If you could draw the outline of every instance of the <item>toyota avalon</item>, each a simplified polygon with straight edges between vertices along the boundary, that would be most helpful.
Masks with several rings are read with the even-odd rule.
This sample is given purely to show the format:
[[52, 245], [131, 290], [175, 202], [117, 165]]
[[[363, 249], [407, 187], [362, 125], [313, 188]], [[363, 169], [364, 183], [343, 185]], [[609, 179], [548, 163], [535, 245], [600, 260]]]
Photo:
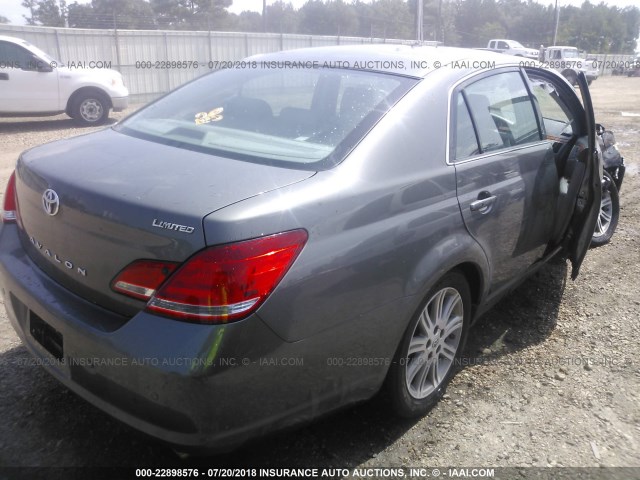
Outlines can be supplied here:
[[589, 245], [600, 206], [600, 163], [591, 103], [585, 77], [579, 79], [581, 96], [557, 72], [519, 65], [517, 57], [453, 48], [386, 45], [305, 49], [250, 57], [242, 66], [202, 76], [147, 106], [112, 128], [34, 148], [21, 155], [6, 190], [0, 235], [0, 286], [10, 321], [25, 345], [59, 381], [102, 410], [132, 426], [181, 449], [228, 450], [253, 437], [314, 418], [345, 405], [370, 398], [383, 387], [388, 390], [393, 410], [401, 416], [421, 416], [441, 395], [454, 372], [472, 322], [544, 262], [559, 254], [570, 260], [574, 279]]

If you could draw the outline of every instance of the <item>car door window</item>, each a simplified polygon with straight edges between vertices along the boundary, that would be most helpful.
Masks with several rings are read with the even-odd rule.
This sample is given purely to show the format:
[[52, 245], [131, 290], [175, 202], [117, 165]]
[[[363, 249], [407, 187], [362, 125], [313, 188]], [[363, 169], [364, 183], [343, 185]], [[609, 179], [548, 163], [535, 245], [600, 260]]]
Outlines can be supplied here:
[[562, 99], [554, 86], [547, 80], [534, 76], [530, 75], [531, 90], [542, 116], [543, 138], [556, 141], [568, 140], [573, 135], [573, 115], [570, 109]]
[[482, 78], [463, 89], [480, 142], [480, 152], [484, 153], [521, 145], [541, 140], [541, 136], [532, 101], [521, 76], [518, 72], [506, 72]]
[[479, 151], [477, 139], [468, 109], [467, 105], [462, 95], [457, 95], [457, 103], [455, 115], [455, 128], [454, 132], [455, 136], [453, 157], [457, 160], [461, 160], [478, 153]]
[[18, 46], [8, 42], [0, 42], [0, 64], [4, 68], [11, 68], [27, 70], [29, 69], [33, 69], [33, 58], [30, 52]]

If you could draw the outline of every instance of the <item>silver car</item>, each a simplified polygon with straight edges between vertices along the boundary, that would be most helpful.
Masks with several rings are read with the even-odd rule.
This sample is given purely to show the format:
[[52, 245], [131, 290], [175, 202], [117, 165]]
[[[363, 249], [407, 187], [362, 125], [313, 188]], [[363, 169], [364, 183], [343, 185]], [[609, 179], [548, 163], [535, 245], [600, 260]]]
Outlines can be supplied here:
[[347, 404], [370, 398], [385, 384], [398, 415], [422, 416], [441, 395], [458, 364], [471, 322], [547, 260], [561, 253], [571, 261], [575, 279], [591, 239], [600, 204], [600, 164], [591, 104], [585, 77], [580, 77], [582, 100], [559, 74], [544, 69], [520, 67], [511, 56], [447, 47], [375, 46], [295, 50], [253, 57], [234, 68], [203, 76], [147, 106], [111, 129], [37, 147], [22, 154], [6, 191], [0, 240], [0, 283], [8, 316], [25, 345], [54, 376], [82, 397], [125, 423], [182, 449], [228, 450], [257, 435], [317, 417]]

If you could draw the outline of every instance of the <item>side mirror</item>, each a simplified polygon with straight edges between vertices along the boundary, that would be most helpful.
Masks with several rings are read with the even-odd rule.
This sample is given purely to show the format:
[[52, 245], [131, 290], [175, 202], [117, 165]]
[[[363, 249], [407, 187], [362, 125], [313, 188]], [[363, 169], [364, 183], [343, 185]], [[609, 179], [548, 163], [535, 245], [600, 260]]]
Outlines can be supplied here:
[[37, 71], [40, 72], [52, 72], [53, 70], [53, 68], [47, 63], [40, 60], [39, 59], [39, 63], [37, 65]]

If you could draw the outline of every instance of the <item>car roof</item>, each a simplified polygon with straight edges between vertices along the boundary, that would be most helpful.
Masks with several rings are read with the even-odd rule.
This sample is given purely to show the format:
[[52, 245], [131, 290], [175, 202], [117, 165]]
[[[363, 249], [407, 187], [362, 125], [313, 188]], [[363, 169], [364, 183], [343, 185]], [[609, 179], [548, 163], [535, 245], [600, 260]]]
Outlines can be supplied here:
[[17, 43], [24, 42], [26, 41], [22, 39], [17, 37], [2, 35], [0, 35], [0, 40], [6, 41], [19, 42]]
[[14, 43], [23, 46], [28, 47], [33, 45], [29, 42], [21, 38], [11, 36], [1, 35], [0, 36], [0, 41], [5, 41]]
[[312, 68], [311, 63], [316, 62], [321, 66], [371, 71], [377, 71], [420, 78], [442, 67], [451, 65], [455, 62], [487, 61], [496, 67], [517, 64], [519, 58], [490, 51], [451, 47], [390, 44], [369, 44], [367, 45], [349, 45], [307, 48], [268, 53], [253, 56], [246, 60], [261, 62], [279, 62], [276, 67], [282, 67], [284, 62], [290, 62], [294, 65], [287, 68], [296, 68], [295, 65], [306, 65], [298, 68]]

